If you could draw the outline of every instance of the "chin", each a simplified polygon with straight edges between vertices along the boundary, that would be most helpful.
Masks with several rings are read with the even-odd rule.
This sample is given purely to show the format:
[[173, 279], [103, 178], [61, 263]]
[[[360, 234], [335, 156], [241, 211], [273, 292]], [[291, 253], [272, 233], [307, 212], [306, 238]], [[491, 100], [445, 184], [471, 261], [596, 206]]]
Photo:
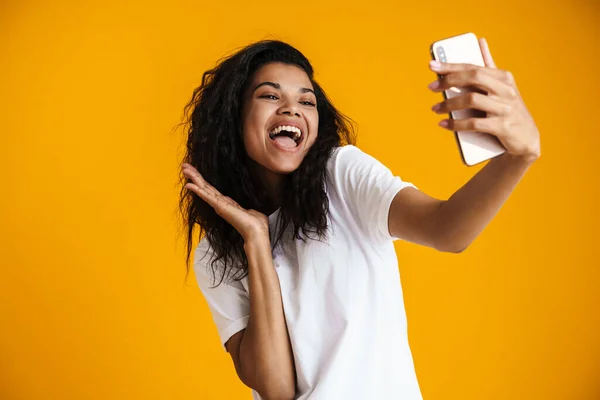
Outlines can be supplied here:
[[263, 166], [267, 169], [272, 172], [277, 174], [286, 175], [290, 174], [295, 171], [299, 168], [301, 163], [298, 163], [289, 162], [285, 163], [280, 163], [276, 165]]

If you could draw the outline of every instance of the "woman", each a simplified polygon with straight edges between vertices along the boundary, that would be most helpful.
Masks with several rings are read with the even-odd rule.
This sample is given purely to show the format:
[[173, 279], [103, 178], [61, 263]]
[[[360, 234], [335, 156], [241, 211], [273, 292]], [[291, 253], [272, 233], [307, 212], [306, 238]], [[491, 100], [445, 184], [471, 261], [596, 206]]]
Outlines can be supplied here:
[[488, 66], [448, 64], [430, 67], [445, 78], [429, 86], [436, 92], [452, 87], [476, 86], [482, 92], [441, 102], [434, 110], [441, 113], [463, 108], [478, 108], [489, 113], [481, 120], [444, 121], [448, 130], [482, 130], [498, 136], [508, 152], [492, 160], [462, 188], [447, 200], [434, 199], [390, 172], [385, 166], [353, 145], [351, 123], [334, 107], [313, 77], [312, 65], [297, 49], [278, 41], [263, 41], [251, 45], [221, 61], [217, 67], [207, 72], [186, 109], [192, 110], [183, 173], [187, 182], [182, 190], [181, 205], [188, 227], [188, 259], [191, 252], [192, 234], [196, 222], [204, 235], [194, 253], [194, 267], [199, 286], [207, 301], [223, 346], [230, 353], [238, 376], [252, 390], [254, 399], [422, 399], [407, 336], [407, 325], [393, 240], [402, 239], [448, 252], [460, 252], [469, 245], [493, 217], [532, 162], [539, 157], [539, 135], [509, 73], [495, 68], [484, 40], [481, 44]]

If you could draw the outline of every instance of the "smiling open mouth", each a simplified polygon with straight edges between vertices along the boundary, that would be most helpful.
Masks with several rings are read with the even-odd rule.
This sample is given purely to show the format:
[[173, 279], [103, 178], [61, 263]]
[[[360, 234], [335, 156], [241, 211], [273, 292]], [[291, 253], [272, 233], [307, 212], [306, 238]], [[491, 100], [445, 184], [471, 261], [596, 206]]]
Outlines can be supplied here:
[[303, 140], [304, 136], [300, 129], [294, 126], [290, 126], [284, 125], [285, 126], [280, 126], [271, 131], [269, 134], [271, 140], [275, 141], [282, 146], [288, 148], [293, 148], [298, 146]]

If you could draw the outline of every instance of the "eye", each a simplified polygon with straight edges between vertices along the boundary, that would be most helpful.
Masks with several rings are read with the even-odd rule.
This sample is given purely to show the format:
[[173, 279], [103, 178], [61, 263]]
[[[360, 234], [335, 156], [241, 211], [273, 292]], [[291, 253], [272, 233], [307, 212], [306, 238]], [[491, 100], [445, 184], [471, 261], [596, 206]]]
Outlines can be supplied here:
[[[267, 94], [259, 96], [259, 98], [268, 98], [273, 100], [277, 100], [278, 99], [277, 96], [270, 94]], [[310, 101], [300, 101], [301, 104], [313, 107], [317, 106], [316, 105], [316, 104]]]

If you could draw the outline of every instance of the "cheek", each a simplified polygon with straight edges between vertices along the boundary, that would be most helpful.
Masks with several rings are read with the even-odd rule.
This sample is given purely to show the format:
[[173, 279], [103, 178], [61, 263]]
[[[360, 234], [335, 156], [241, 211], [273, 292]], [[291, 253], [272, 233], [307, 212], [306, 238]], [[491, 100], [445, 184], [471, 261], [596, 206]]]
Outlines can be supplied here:
[[259, 163], [262, 158], [265, 151], [266, 145], [264, 135], [262, 129], [262, 125], [259, 125], [248, 119], [244, 125], [243, 130], [243, 141], [244, 149], [247, 155], [254, 161]]
[[243, 134], [243, 141], [246, 152], [251, 156], [256, 153], [257, 149], [262, 148], [263, 144], [257, 134], [257, 129], [250, 124], [248, 124], [244, 127]]
[[244, 117], [244, 123], [243, 128], [244, 134], [244, 138], [250, 140], [254, 140], [264, 137], [264, 132], [265, 126], [270, 114], [268, 109], [264, 107], [256, 107], [251, 108], [248, 112]]
[[255, 112], [252, 112], [246, 116], [243, 126], [243, 132], [244, 142], [247, 143], [255, 141], [262, 135], [262, 130], [264, 126], [264, 122], [261, 120], [260, 115]]
[[315, 140], [318, 135], [319, 122], [318, 113], [311, 121], [311, 132], [313, 132], [311, 143], [314, 143]]

